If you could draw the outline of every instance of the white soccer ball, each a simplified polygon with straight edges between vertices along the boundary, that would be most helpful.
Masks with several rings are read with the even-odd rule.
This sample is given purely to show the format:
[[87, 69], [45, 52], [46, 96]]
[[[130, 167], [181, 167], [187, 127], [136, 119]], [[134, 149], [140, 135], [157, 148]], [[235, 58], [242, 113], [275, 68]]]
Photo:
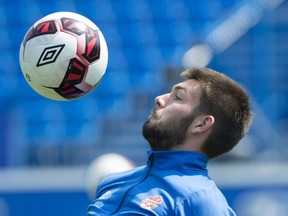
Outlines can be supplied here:
[[81, 15], [70, 12], [58, 12], [46, 16], [36, 22], [27, 32], [21, 44], [19, 55], [21, 69], [26, 80], [33, 89], [41, 95], [49, 99], [63, 101], [76, 99], [81, 97], [92, 91], [98, 85], [106, 71], [108, 60], [108, 51], [105, 39], [101, 31], [92, 21]]
[[100, 156], [93, 160], [89, 166], [86, 171], [85, 178], [85, 184], [88, 195], [91, 199], [94, 199], [95, 193], [98, 186], [101, 181], [108, 175], [113, 173], [117, 173], [127, 171], [133, 169], [135, 166], [135, 164], [123, 155], [116, 153], [107, 153]]

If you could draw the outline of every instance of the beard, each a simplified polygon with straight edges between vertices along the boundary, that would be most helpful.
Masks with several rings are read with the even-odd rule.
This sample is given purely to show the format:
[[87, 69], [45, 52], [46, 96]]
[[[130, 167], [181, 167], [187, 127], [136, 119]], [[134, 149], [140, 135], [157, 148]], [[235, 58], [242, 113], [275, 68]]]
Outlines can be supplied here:
[[148, 142], [152, 150], [159, 151], [169, 150], [174, 147], [181, 144], [185, 141], [187, 131], [190, 125], [195, 118], [195, 116], [194, 115], [190, 115], [178, 121], [171, 119], [164, 122], [153, 121], [153, 122], [148, 119], [143, 125], [142, 129], [142, 133], [144, 137]]

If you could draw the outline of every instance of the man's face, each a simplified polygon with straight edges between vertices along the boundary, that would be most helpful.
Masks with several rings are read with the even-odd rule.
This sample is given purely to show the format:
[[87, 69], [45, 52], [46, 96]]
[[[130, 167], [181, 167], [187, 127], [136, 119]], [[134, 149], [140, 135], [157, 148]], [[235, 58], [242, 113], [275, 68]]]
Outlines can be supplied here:
[[200, 101], [200, 84], [196, 81], [191, 79], [180, 83], [174, 86], [171, 92], [163, 95], [161, 95], [155, 98], [155, 102], [156, 106], [152, 111], [148, 119], [143, 126], [143, 135], [147, 140], [153, 150], [168, 150], [175, 146], [182, 144], [185, 140], [188, 129], [195, 117], [193, 114], [194, 109], [199, 105]]

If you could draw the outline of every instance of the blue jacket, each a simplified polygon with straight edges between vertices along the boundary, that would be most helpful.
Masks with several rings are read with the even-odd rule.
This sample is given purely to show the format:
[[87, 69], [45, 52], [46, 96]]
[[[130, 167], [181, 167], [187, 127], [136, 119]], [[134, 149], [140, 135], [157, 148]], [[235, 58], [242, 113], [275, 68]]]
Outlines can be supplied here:
[[114, 174], [107, 177], [99, 184], [96, 195], [96, 200], [88, 208], [88, 216], [131, 215], [150, 215], [193, 216], [213, 216], [236, 215], [228, 205], [225, 198], [213, 181], [208, 175], [207, 167], [208, 158], [200, 153], [187, 151], [150, 151], [148, 161], [146, 166], [140, 167], [127, 172]]

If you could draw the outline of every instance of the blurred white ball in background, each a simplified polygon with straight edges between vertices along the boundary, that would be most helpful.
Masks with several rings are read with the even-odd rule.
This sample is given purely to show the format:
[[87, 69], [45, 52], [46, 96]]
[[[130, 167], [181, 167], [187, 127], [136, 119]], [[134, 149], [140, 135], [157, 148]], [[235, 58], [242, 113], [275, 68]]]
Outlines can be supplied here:
[[114, 173], [126, 171], [131, 169], [135, 167], [134, 163], [125, 157], [119, 154], [115, 153], [108, 153], [100, 156], [93, 160], [89, 166], [86, 171], [85, 180], [85, 185], [88, 196], [92, 199], [94, 199], [97, 187], [101, 180], [108, 175], [112, 173]]

